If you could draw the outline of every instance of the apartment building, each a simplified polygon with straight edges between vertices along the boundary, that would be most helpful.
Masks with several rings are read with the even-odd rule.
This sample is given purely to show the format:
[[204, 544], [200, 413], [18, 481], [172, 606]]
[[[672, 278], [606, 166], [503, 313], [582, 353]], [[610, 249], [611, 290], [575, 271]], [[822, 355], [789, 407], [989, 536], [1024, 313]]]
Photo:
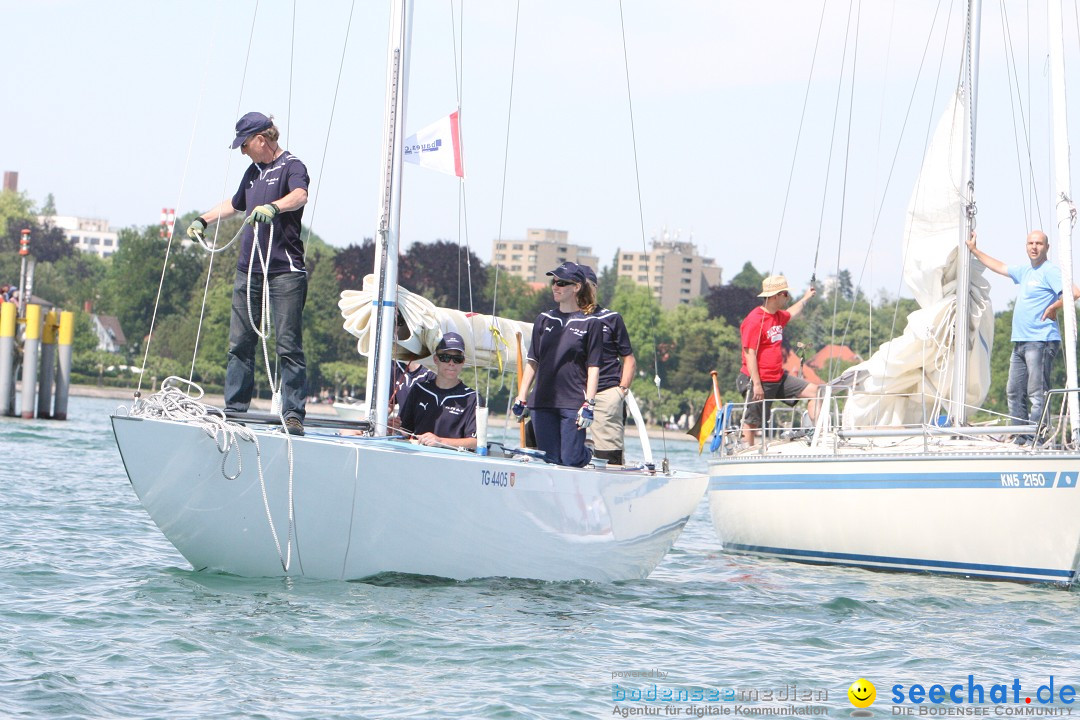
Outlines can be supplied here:
[[93, 253], [105, 258], [116, 252], [118, 248], [118, 233], [110, 230], [108, 221], [103, 219], [85, 218], [55, 215], [37, 217], [39, 223], [47, 223], [62, 230], [66, 238], [80, 251]]
[[720, 284], [722, 270], [713, 259], [700, 256], [693, 241], [680, 241], [677, 236], [672, 240], [665, 231], [659, 240], [654, 238], [650, 252], [619, 251], [616, 271], [617, 277], [626, 277], [638, 284], [650, 287], [663, 309], [670, 310], [681, 304], [688, 304], [694, 299], [706, 293], [710, 286]]
[[564, 262], [569, 261], [589, 265], [599, 274], [598, 259], [589, 247], [568, 243], [568, 231], [547, 229], [528, 229], [525, 240], [498, 239], [493, 242], [492, 263], [499, 265], [504, 271], [530, 282], [546, 283], [548, 279], [544, 274]]

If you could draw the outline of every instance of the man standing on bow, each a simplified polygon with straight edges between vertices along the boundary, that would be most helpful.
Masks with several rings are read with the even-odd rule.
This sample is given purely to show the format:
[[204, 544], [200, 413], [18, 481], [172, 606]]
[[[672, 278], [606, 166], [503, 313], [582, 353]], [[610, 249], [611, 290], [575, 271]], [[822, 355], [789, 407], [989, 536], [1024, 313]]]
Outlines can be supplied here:
[[[1052, 363], [1060, 348], [1061, 336], [1056, 320], [1058, 310], [1063, 304], [1061, 270], [1047, 260], [1049, 247], [1048, 238], [1042, 231], [1032, 230], [1025, 241], [1029, 264], [1009, 266], [977, 248], [976, 233], [972, 232], [967, 244], [973, 255], [991, 271], [1010, 278], [1020, 289], [1013, 311], [1011, 339], [1013, 343], [1006, 393], [1009, 413], [1016, 421], [1035, 424], [1040, 421], [1050, 380]], [[1016, 444], [1025, 445], [1032, 439], [1028, 435], [1019, 435], [1015, 439]], [[1080, 292], [1074, 287], [1074, 297], [1080, 296]]]
[[764, 278], [762, 292], [757, 296], [764, 298], [763, 305], [754, 308], [743, 321], [740, 327], [743, 361], [741, 371], [736, 380], [736, 386], [740, 394], [746, 397], [747, 406], [743, 422], [743, 440], [748, 445], [754, 445], [755, 430], [761, 427], [769, 400], [785, 400], [792, 406], [800, 398], [808, 399], [808, 410], [811, 420], [817, 420], [817, 385], [791, 375], [783, 370], [783, 330], [790, 320], [800, 314], [805, 305], [817, 292], [812, 284], [804, 296], [785, 310], [791, 298], [786, 278], [782, 274]]
[[280, 367], [282, 410], [286, 431], [294, 435], [304, 435], [306, 366], [302, 343], [302, 315], [307, 293], [307, 279], [301, 230], [303, 208], [308, 198], [309, 174], [303, 162], [278, 145], [279, 131], [270, 115], [250, 111], [236, 123], [233, 145], [252, 160], [234, 196], [197, 217], [187, 229], [188, 237], [203, 243], [208, 224], [241, 212], [249, 213], [244, 227], [234, 286], [225, 387], [225, 404], [228, 411], [247, 412], [253, 391], [256, 348], [259, 339], [256, 330], [261, 322], [263, 284], [268, 287]]

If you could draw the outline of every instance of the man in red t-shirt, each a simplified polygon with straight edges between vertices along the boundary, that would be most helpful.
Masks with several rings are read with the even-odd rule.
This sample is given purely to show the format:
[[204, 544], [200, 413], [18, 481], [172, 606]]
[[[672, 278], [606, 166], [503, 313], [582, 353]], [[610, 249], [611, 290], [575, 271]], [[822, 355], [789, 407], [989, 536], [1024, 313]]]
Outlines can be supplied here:
[[808, 409], [811, 420], [817, 420], [817, 385], [790, 375], [783, 370], [783, 330], [787, 323], [801, 312], [807, 301], [817, 293], [812, 284], [804, 296], [787, 310], [782, 309], [790, 302], [790, 293], [786, 277], [774, 274], [763, 281], [763, 290], [758, 296], [764, 298], [764, 304], [753, 309], [742, 322], [740, 329], [742, 348], [742, 367], [735, 386], [746, 398], [747, 408], [743, 421], [743, 440], [748, 445], [754, 445], [755, 430], [761, 427], [764, 407], [767, 400], [785, 400], [792, 406], [800, 398], [809, 398]]

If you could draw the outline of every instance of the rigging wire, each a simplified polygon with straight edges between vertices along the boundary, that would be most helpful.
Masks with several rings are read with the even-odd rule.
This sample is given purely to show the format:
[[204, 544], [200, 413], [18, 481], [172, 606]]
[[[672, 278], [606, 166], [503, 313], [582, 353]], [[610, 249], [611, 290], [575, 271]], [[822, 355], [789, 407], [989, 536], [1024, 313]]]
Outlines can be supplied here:
[[[504, 157], [500, 201], [497, 240], [501, 241], [503, 237], [503, 227], [509, 152], [510, 136], [513, 102], [513, 93], [515, 74], [520, 15], [520, 0], [515, 3], [515, 16], [510, 75], [510, 82], [504, 152]], [[492, 295], [491, 314], [494, 318], [498, 294], [500, 267], [496, 262], [495, 267], [494, 289]], [[490, 397], [491, 379], [492, 374], [488, 373], [485, 397]]]
[[[846, 212], [847, 188], [851, 147], [852, 125], [856, 84], [856, 72], [858, 65], [859, 32], [861, 20], [861, 0], [859, 0], [855, 21], [855, 32], [849, 98], [849, 107], [845, 145], [843, 176], [841, 187], [841, 200], [837, 241], [837, 248], [835, 272], [839, 280], [844, 224]], [[833, 291], [833, 310], [830, 333], [830, 344], [835, 344], [836, 324], [836, 313], [838, 306], [840, 292]], [[835, 360], [835, 354], [830, 354], [828, 365], [828, 372], [831, 378]], [[853, 303], [856, 296], [853, 292]]]
[[[1006, 73], [1009, 86], [1009, 97], [1018, 172], [1018, 179], [1021, 203], [1024, 215], [1024, 228], [1031, 228], [1032, 216], [1038, 212], [1041, 226], [1042, 221], [1037, 189], [1032, 182], [1025, 183], [1023, 162], [1021, 157], [1020, 140], [1016, 119], [1018, 104], [1026, 151], [1029, 177], [1033, 177], [1033, 168], [1030, 144], [1030, 135], [1022, 99], [1014, 97], [1013, 78], [1016, 77], [1016, 86], [1015, 91], [1018, 96], [1021, 91], [1010, 27], [1004, 0], [999, 0], [1002, 14], [1002, 28], [1003, 42], [1006, 58]], [[1035, 194], [1033, 201], [1024, 196], [1033, 193]], [[1029, 210], [1029, 201], [1032, 205]]]
[[[881, 193], [871, 232], [870, 239], [855, 286], [861, 287], [877, 236], [877, 231], [900, 154], [925, 65], [930, 48], [934, 30], [937, 26], [943, 0], [938, 0], [923, 49], [903, 120], [891, 161], [884, 188]], [[903, 282], [902, 273], [899, 278], [890, 329], [889, 337], [895, 337], [900, 305], [899, 295]], [[923, 147], [923, 157], [927, 148], [934, 115], [931, 105]], [[936, 78], [940, 79], [946, 44], [943, 40]], [[841, 338], [841, 344], [845, 344], [853, 315], [849, 315], [848, 321]], [[952, 5], [946, 16], [945, 38], [947, 38]], [[905, 266], [908, 243], [905, 241], [903, 256], [901, 262], [901, 269]], [[931, 98], [937, 97], [938, 86], [936, 82]], [[856, 298], [853, 298], [850, 310], [853, 314]]]
[[[221, 228], [220, 218], [215, 224], [202, 301], [201, 302], [197, 333], [192, 355], [191, 375], [188, 380], [193, 380], [195, 366], [200, 348], [201, 330], [205, 315], [210, 285], [216, 254], [213, 248], [216, 248]], [[255, 7], [253, 11], [245, 55], [244, 66], [242, 71], [235, 117], [240, 117], [240, 111], [254, 37], [255, 28], [260, 1], [256, 0]], [[219, 202], [223, 202], [228, 195], [228, 179], [233, 155], [231, 148], [227, 153], [222, 185]]]
[[[454, 11], [455, 7], [455, 0], [450, 0], [450, 13], [454, 70], [455, 91], [456, 103], [460, 113], [462, 98], [462, 81], [461, 74], [462, 70], [459, 64], [458, 40], [456, 23], [463, 20], [455, 21]], [[458, 292], [456, 309], [461, 309], [461, 289], [462, 285], [461, 270], [461, 234], [462, 212], [461, 207], [463, 186], [459, 181], [458, 194], [458, 226], [457, 231], [458, 241], [457, 288]], [[459, 14], [463, 16], [463, 4]]]
[[286, 115], [287, 121], [286, 125], [285, 144], [287, 148], [289, 144], [288, 139], [292, 123], [291, 111], [293, 88], [294, 73], [295, 51], [296, 8], [296, 0], [293, 0], [292, 11], [292, 18], [290, 39], [289, 70], [289, 76]]
[[[878, 196], [878, 183], [880, 179], [880, 163], [885, 116], [886, 98], [886, 92], [889, 82], [889, 73], [891, 65], [893, 43], [895, 28], [896, 0], [894, 0], [891, 7], [887, 44], [885, 56], [885, 68], [882, 82], [878, 129], [875, 147], [874, 191], [873, 198]], [[867, 338], [868, 344], [866, 358], [873, 355], [873, 323], [874, 315], [873, 298], [868, 303], [868, 327]], [[864, 258], [864, 267], [860, 272], [859, 281], [855, 288], [862, 288], [862, 278], [865, 273], [869, 255]], [[873, 280], [873, 265], [870, 263], [870, 284]], [[870, 244], [874, 241], [871, 235]], [[844, 338], [848, 331], [845, 329]]]
[[818, 56], [823, 26], [828, 0], [823, 0], [821, 13], [812, 57], [804, 97], [790, 170], [782, 208], [773, 257], [770, 265], [769, 274], [773, 274], [776, 262], [793, 181], [798, 153], [808, 105], [814, 70]]
[[819, 220], [812, 271], [812, 276], [816, 278], [816, 273], [822, 237], [822, 229], [826, 210], [829, 181], [831, 174], [837, 125], [840, 107], [840, 99], [843, 83], [843, 69], [846, 65], [851, 23], [851, 12], [855, 0], [850, 0], [841, 65], [841, 72], [837, 84], [836, 99], [834, 103], [834, 109], [833, 122], [830, 134], [830, 142], [822, 193], [821, 209]]
[[[646, 236], [644, 223], [639, 160], [638, 155], [631, 88], [623, 2], [619, 0], [620, 25], [627, 95], [634, 165], [636, 194], [638, 206], [639, 224], [643, 253], [647, 255]], [[661, 384], [656, 333], [657, 328], [653, 326], [652, 344], [654, 367], [654, 381], [658, 406], [662, 403]], [[667, 455], [667, 443], [665, 422], [661, 422], [661, 439], [664, 450], [663, 469], [667, 473], [669, 463]], [[653, 291], [653, 287], [649, 286], [650, 295]]]
[[[219, 23], [215, 20], [205, 59], [203, 71], [203, 79], [196, 105], [188, 147], [185, 158], [181, 180], [175, 207], [181, 207], [183, 197], [197, 130], [207, 83], [212, 55], [212, 51], [216, 41]], [[174, 211], [172, 221], [169, 226], [165, 261], [163, 265], [162, 275], [155, 300], [151, 323], [135, 393], [136, 398], [141, 395], [141, 387], [146, 368], [151, 342], [164, 281], [165, 270], [175, 230], [176, 216]], [[220, 5], [215, 16], [220, 16]], [[194, 359], [193, 357], [192, 372], [194, 368]]]
[[[325, 171], [329, 145], [343, 74], [344, 64], [347, 52], [355, 8], [355, 0], [352, 0], [346, 24], [343, 43], [330, 111], [330, 115], [327, 125], [323, 151], [320, 160], [319, 171], [321, 175]], [[304, 240], [305, 260], [309, 241], [312, 234], [321, 189], [323, 182], [318, 182], [311, 205], [311, 211]]]
[[[942, 72], [944, 65], [945, 53], [955, 3], [951, 0], [946, 17], [946, 21], [934, 87], [930, 98], [936, 98], [939, 90]], [[900, 309], [900, 294], [904, 281], [902, 271], [897, 281], [896, 298], [890, 330], [890, 337], [895, 337]], [[933, 103], [927, 113], [926, 129], [924, 135], [922, 156], [924, 159], [928, 149], [934, 121]], [[906, 267], [911, 237], [909, 228], [903, 240], [903, 251], [901, 261], [901, 269]], [[913, 197], [919, 195], [921, 184], [921, 172], [913, 193]], [[936, 25], [938, 14], [936, 10], [931, 32]], [[938, 6], [940, 10], [941, 0], [939, 0]], [[929, 35], [928, 37], [927, 50], [929, 47]], [[920, 63], [920, 75], [922, 66]]]
[[780, 240], [784, 232], [784, 219], [787, 215], [787, 202], [792, 194], [792, 182], [795, 178], [795, 163], [798, 159], [799, 151], [799, 143], [802, 138], [802, 127], [806, 121], [808, 107], [810, 103], [810, 87], [813, 81], [813, 69], [818, 63], [818, 54], [821, 44], [821, 32], [825, 22], [825, 10], [828, 5], [828, 0], [823, 0], [821, 4], [821, 16], [818, 20], [818, 36], [814, 39], [813, 48], [813, 55], [810, 59], [810, 71], [807, 75], [807, 89], [802, 98], [802, 110], [799, 114], [799, 129], [795, 136], [795, 150], [792, 154], [792, 168], [787, 174], [787, 188], [784, 192], [784, 204], [780, 211], [780, 226], [777, 230], [777, 242], [772, 250], [772, 260], [769, 264], [769, 275], [777, 265], [777, 256], [780, 252]]
[[[463, 177], [458, 177], [458, 208], [457, 229], [458, 243], [457, 286], [458, 292], [457, 309], [461, 311], [462, 305], [461, 291], [462, 283], [462, 241], [464, 238], [464, 262], [466, 269], [466, 279], [468, 306], [468, 312], [474, 312], [474, 301], [472, 279], [472, 255], [468, 232], [466, 194], [466, 185]], [[453, 51], [456, 106], [459, 114], [458, 135], [462, 157], [464, 158], [464, 130], [461, 120], [464, 78], [464, 1], [459, 7], [456, 25], [454, 18], [455, 0], [450, 0], [450, 13]], [[479, 364], [473, 364], [474, 387], [479, 387], [480, 381]], [[487, 407], [489, 398], [485, 394], [483, 406]], [[493, 324], [495, 309], [493, 304], [492, 317]], [[486, 374], [490, 378], [490, 369]]]

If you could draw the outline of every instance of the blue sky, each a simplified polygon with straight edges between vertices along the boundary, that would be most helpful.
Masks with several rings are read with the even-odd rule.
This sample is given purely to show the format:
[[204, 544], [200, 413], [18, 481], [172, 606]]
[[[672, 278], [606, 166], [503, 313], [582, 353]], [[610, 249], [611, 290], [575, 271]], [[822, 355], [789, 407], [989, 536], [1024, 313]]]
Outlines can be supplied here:
[[[955, 82], [962, 7], [944, 1], [932, 32], [936, 1], [865, 2], [861, 10], [850, 145], [846, 132], [852, 48], [842, 80], [840, 69], [849, 4], [829, 1], [782, 235], [778, 232], [822, 5], [804, 0], [725, 2], [623, 0], [646, 237], [677, 230], [723, 267], [726, 280], [746, 262], [787, 273], [797, 286], [808, 283], [817, 254], [817, 276], [830, 275], [838, 263], [859, 276], [879, 206], [881, 214], [862, 286], [896, 293], [903, 214], [917, 172], [925, 137]], [[372, 235], [376, 224], [388, 2], [356, 1], [332, 124], [331, 113], [352, 4], [348, 0], [123, 1], [0, 0], [8, 65], [3, 85], [8, 102], [0, 116], [0, 170], [17, 170], [21, 187], [40, 203], [52, 191], [60, 213], [109, 218], [114, 226], [156, 223], [162, 206], [203, 210], [232, 192], [246, 164], [227, 148], [237, 116], [252, 109], [275, 114], [292, 150], [307, 162], [315, 185], [305, 220], [326, 240], [339, 247]], [[522, 237], [529, 226], [569, 230], [571, 241], [590, 246], [607, 265], [617, 250], [642, 246], [618, 2], [611, 0], [525, 0], [521, 2], [505, 196], [501, 201], [516, 4], [500, 0], [418, 0], [407, 132], [448, 114], [456, 106], [454, 32], [458, 36], [465, 155], [468, 241], [485, 261], [501, 224], [503, 237]], [[1006, 261], [1021, 262], [1026, 230], [1040, 224], [1024, 207], [1037, 192], [1047, 230], [1050, 226], [1045, 7], [1005, 0], [1018, 77], [1008, 86], [1001, 3], [985, 8], [977, 181], [981, 246]], [[457, 180], [412, 167], [406, 169], [403, 241], [460, 237]], [[1031, 157], [1017, 158], [1017, 104], [1031, 127]], [[842, 99], [827, 195], [824, 191], [837, 87]], [[1070, 66], [1075, 68], [1078, 27], [1072, 7], [1065, 10]], [[887, 193], [882, 194], [912, 92], [912, 108]], [[1008, 280], [993, 278], [993, 298], [998, 308], [1014, 296]], [[917, 65], [928, 46], [928, 62], [916, 87]], [[451, 6], [461, 15], [462, 26], [452, 24]]]

